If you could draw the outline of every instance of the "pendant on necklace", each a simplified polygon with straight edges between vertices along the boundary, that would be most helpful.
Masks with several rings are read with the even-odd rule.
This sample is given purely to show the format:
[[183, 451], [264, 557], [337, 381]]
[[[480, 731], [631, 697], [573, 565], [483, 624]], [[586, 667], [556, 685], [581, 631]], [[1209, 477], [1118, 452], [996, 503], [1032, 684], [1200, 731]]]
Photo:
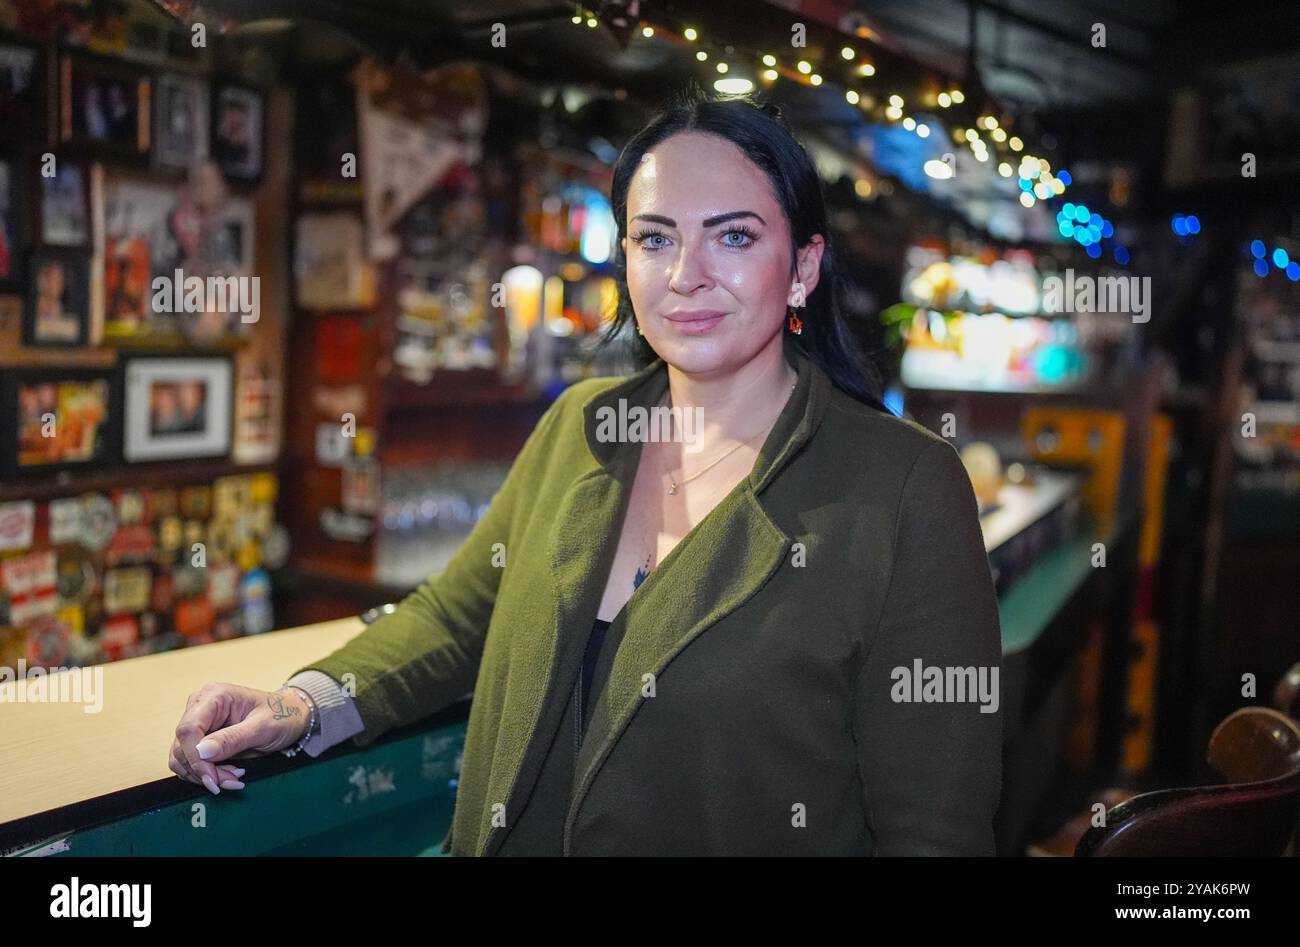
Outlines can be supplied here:
[[677, 491], [678, 486], [676, 482], [670, 482], [670, 486], [668, 489], [668, 495], [675, 495]]

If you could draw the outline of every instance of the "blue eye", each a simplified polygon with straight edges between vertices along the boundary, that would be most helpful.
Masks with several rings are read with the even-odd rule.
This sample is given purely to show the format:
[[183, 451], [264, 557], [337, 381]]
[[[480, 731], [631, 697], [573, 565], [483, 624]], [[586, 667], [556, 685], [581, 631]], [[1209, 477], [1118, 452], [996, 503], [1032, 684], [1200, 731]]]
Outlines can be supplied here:
[[730, 229], [723, 234], [724, 238], [734, 235], [740, 235], [747, 239], [743, 242], [731, 242], [724, 244], [730, 247], [740, 249], [746, 249], [757, 239], [757, 235], [753, 231], [746, 227], [743, 226]]
[[646, 241], [658, 237], [666, 239], [666, 235], [661, 231], [651, 230], [642, 233], [633, 237], [635, 243], [645, 249], [654, 250], [661, 249], [664, 244], [646, 246]]

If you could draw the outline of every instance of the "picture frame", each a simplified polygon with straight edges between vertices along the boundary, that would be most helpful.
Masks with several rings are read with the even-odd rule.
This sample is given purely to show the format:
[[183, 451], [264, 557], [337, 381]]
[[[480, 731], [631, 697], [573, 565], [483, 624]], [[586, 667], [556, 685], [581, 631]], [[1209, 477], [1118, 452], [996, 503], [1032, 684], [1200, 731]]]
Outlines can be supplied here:
[[52, 176], [38, 175], [40, 186], [39, 242], [45, 246], [82, 249], [89, 249], [92, 243], [93, 225], [90, 195], [91, 168], [86, 162], [60, 157], [55, 162], [56, 173]]
[[34, 139], [45, 140], [39, 135], [45, 127], [43, 91], [47, 81], [46, 62], [43, 47], [6, 31], [0, 30], [0, 128], [18, 128], [30, 130]]
[[211, 90], [207, 80], [192, 76], [163, 72], [156, 76], [153, 96], [154, 124], [152, 155], [156, 168], [172, 170], [188, 170], [208, 158], [209, 152]]
[[116, 462], [120, 434], [115, 372], [111, 369], [67, 368], [9, 368], [0, 374], [0, 470], [0, 476], [44, 475], [65, 470], [101, 466]]
[[25, 288], [25, 264], [29, 242], [27, 228], [23, 163], [16, 154], [0, 153], [0, 292], [18, 292]]
[[25, 297], [23, 325], [23, 340], [25, 345], [42, 346], [80, 347], [90, 343], [92, 284], [92, 257], [90, 252], [41, 248], [31, 252], [28, 268], [28, 285]]
[[151, 105], [152, 80], [147, 72], [118, 61], [82, 53], [62, 52], [59, 61], [59, 143], [97, 153], [131, 156], [146, 156], [150, 148], [152, 116]]
[[216, 82], [213, 87], [212, 108], [211, 155], [228, 179], [247, 184], [258, 182], [263, 174], [265, 131], [265, 95], [257, 89], [232, 82]]
[[162, 337], [180, 338], [180, 329], [173, 314], [154, 314], [151, 305], [151, 283], [155, 275], [168, 275], [183, 262], [183, 253], [176, 240], [172, 220], [177, 210], [176, 186], [128, 176], [106, 176], [103, 193], [104, 338], [110, 342], [158, 342]]
[[127, 463], [198, 458], [224, 457], [230, 453], [233, 430], [233, 361], [227, 356], [150, 357], [125, 358], [122, 366], [123, 432], [122, 456]]

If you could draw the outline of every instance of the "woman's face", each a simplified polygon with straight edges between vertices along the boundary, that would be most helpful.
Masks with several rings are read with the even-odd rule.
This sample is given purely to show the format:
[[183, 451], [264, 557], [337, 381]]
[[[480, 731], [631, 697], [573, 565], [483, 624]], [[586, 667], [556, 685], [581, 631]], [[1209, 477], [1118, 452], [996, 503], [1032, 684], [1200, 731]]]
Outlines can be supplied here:
[[798, 273], [791, 277], [790, 230], [767, 176], [727, 139], [707, 133], [687, 132], [672, 136], [645, 154], [630, 183], [627, 202], [627, 236], [622, 240], [630, 299], [645, 340], [666, 362], [689, 374], [726, 375], [778, 340], [797, 280], [803, 283], [805, 296], [815, 288], [822, 244], [820, 235], [800, 252]]

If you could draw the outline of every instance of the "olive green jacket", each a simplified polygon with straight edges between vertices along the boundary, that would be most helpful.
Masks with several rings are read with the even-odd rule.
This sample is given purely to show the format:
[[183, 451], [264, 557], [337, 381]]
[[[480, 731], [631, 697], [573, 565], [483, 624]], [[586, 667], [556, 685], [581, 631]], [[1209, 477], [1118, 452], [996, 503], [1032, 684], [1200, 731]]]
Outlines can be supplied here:
[[[815, 363], [791, 351], [799, 381], [750, 472], [652, 571], [619, 614], [625, 628], [577, 754], [571, 799], [559, 801], [565, 854], [994, 854], [993, 822], [1001, 784], [1001, 715], [975, 700], [973, 680], [962, 699], [954, 687], [904, 688], [921, 668], [985, 669], [995, 685], [1001, 654], [997, 606], [972, 489], [954, 447], [923, 428], [868, 408], [839, 391]], [[310, 666], [338, 679], [354, 674], [357, 706], [367, 728], [352, 739], [364, 747], [389, 729], [428, 716], [473, 692], [449, 847], [453, 854], [495, 854], [528, 801], [566, 710], [613, 559], [641, 445], [601, 440], [598, 408], [656, 404], [667, 384], [666, 363], [658, 360], [632, 376], [584, 380], [568, 388], [543, 415], [486, 512], [448, 565], [345, 646]]]

